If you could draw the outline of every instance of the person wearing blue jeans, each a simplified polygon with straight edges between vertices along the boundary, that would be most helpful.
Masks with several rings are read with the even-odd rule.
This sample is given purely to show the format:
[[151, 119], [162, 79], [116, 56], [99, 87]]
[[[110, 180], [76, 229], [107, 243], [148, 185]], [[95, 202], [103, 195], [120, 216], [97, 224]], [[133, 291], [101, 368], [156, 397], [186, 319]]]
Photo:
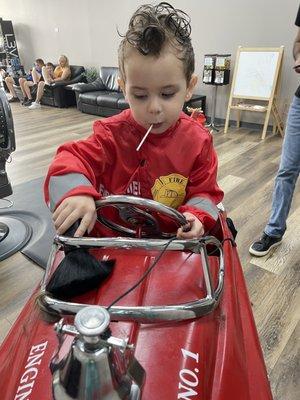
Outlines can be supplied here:
[[[286, 230], [286, 222], [290, 209], [297, 179], [300, 171], [300, 85], [292, 101], [289, 111], [285, 135], [282, 150], [280, 166], [275, 181], [275, 185], [273, 195], [272, 208], [270, 218], [264, 230], [262, 237], [250, 246], [249, 251], [253, 256], [263, 256], [269, 253], [272, 248], [277, 246], [282, 242], [282, 238]], [[294, 70], [300, 74], [300, 6], [299, 8], [295, 24], [298, 26], [298, 33], [294, 45], [293, 53], [295, 61]]]

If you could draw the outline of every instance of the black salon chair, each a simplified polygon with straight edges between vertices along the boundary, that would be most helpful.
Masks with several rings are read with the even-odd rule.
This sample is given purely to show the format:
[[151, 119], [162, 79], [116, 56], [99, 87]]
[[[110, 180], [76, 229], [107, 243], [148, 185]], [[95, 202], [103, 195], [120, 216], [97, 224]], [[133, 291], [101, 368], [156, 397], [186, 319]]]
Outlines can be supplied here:
[[25, 222], [15, 216], [13, 212], [7, 214], [7, 210], [13, 203], [5, 197], [12, 195], [12, 188], [6, 172], [6, 162], [9, 158], [11, 153], [15, 150], [15, 138], [12, 114], [5, 92], [0, 88], [0, 262], [24, 247], [29, 240], [32, 234], [32, 228]]

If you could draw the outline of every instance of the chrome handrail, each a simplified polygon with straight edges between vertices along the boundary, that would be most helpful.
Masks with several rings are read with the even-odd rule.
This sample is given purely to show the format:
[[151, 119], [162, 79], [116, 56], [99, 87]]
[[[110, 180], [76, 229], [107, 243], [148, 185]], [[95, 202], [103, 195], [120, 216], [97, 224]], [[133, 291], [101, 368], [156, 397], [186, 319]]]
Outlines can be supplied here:
[[[206, 293], [205, 298], [194, 301], [176, 305], [146, 306], [113, 306], [108, 309], [112, 321], [133, 321], [141, 323], [153, 323], [171, 321], [180, 321], [192, 319], [208, 314], [218, 305], [223, 288], [224, 280], [224, 256], [221, 243], [214, 237], [209, 236], [196, 240], [175, 240], [169, 244], [168, 250], [187, 250], [196, 254], [200, 254], [202, 263]], [[44, 310], [52, 314], [56, 313], [60, 315], [71, 315], [75, 314], [83, 308], [91, 305], [89, 304], [73, 303], [55, 299], [46, 292], [46, 284], [57, 251], [63, 245], [68, 245], [89, 247], [118, 248], [138, 248], [150, 250], [163, 250], [166, 246], [169, 240], [161, 239], [152, 239], [148, 240], [125, 238], [70, 238], [62, 236], [57, 236], [54, 241], [47, 266], [41, 289], [40, 302]], [[219, 262], [218, 283], [216, 289], [213, 288], [207, 251], [207, 245], [214, 245], [219, 251]]]
[[[131, 248], [138, 248], [146, 250], [163, 250], [171, 239], [139, 239], [135, 238], [115, 237], [104, 238], [88, 237], [76, 237], [56, 236], [54, 239], [54, 244], [66, 246], [64, 245], [79, 247], [85, 247], [122, 248], [130, 249]], [[193, 251], [193, 249], [197, 247], [199, 243], [199, 239], [192, 239], [188, 240], [173, 240], [168, 246], [168, 250], [187, 250]]]

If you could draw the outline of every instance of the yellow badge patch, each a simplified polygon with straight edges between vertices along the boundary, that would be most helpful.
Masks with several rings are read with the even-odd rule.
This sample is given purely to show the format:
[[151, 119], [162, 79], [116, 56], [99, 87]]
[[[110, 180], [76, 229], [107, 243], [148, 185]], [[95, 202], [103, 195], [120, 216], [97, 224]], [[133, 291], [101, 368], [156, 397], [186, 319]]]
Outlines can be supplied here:
[[152, 195], [154, 200], [159, 202], [163, 204], [176, 209], [182, 204], [185, 198], [186, 194], [186, 188], [188, 180], [187, 178], [179, 174], [174, 173], [166, 176], [162, 176], [155, 180], [153, 187], [151, 189]]

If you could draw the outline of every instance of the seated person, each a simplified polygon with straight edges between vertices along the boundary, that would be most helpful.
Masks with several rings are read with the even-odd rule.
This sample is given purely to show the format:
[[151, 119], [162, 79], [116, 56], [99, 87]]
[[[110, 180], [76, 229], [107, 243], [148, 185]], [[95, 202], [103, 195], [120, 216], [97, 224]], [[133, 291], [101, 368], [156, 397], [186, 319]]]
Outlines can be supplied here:
[[[11, 103], [14, 102], [18, 102], [19, 100], [13, 86], [16, 82], [17, 83], [13, 77], [11, 76], [6, 76], [4, 79], [5, 82], [9, 91], [10, 95], [10, 97], [8, 101]], [[7, 75], [7, 72], [5, 72], [5, 75]]]
[[[177, 237], [183, 239], [199, 238], [213, 228], [218, 218], [217, 204], [223, 199], [223, 193], [217, 183], [217, 158], [209, 131], [199, 123], [182, 112], [184, 102], [190, 100], [197, 80], [194, 70], [194, 51], [191, 43], [189, 21], [183, 17], [183, 12], [161, 2], [158, 6], [141, 6], [132, 17], [128, 30], [119, 47], [119, 67], [120, 75], [119, 84], [128, 101], [130, 108], [117, 115], [94, 122], [93, 133], [89, 138], [64, 144], [59, 149], [50, 167], [45, 184], [45, 197], [51, 208], [55, 227], [58, 233], [62, 234], [77, 221], [81, 221], [74, 236], [81, 236], [94, 229], [96, 218], [95, 200], [108, 193], [121, 195], [132, 194], [157, 201], [174, 208], [185, 215], [190, 230], [178, 228]], [[96, 226], [91, 235], [101, 235], [101, 227]], [[150, 133], [145, 141], [145, 132]], [[137, 147], [141, 148], [138, 154]]]
[[32, 102], [32, 96], [30, 88], [31, 87], [38, 84], [40, 80], [42, 80], [43, 79], [42, 74], [42, 69], [45, 65], [43, 60], [41, 59], [36, 59], [35, 61], [35, 65], [28, 75], [19, 79], [19, 83], [24, 97], [23, 101], [21, 103], [24, 105], [30, 105]]
[[[51, 75], [53, 75], [55, 67], [53, 63], [49, 62], [42, 67], [41, 75], [42, 74], [40, 81], [37, 84], [37, 88], [38, 86], [38, 84], [44, 80], [43, 71], [44, 70], [49, 71], [47, 72]], [[30, 97], [27, 101], [22, 103], [23, 105], [27, 106], [31, 106], [33, 102], [31, 91], [30, 92]], [[33, 84], [32, 86], [34, 86]]]
[[50, 77], [54, 77], [54, 73], [55, 67], [53, 63], [49, 62], [47, 62], [44, 69], [44, 74], [46, 77], [47, 73]]
[[65, 55], [61, 55], [58, 61], [58, 65], [52, 73], [50, 68], [42, 67], [42, 74], [44, 81], [40, 81], [38, 84], [36, 100], [27, 108], [32, 109], [36, 109], [41, 108], [40, 102], [44, 93], [45, 85], [50, 85], [53, 83], [60, 81], [70, 80], [71, 76], [71, 72], [68, 59]]
[[[42, 76], [42, 68], [44, 65], [44, 63], [42, 59], [36, 59], [35, 61], [35, 65], [32, 70], [30, 74], [29, 74], [25, 77], [19, 78], [19, 80], [18, 81], [21, 87], [22, 92], [27, 101], [29, 97], [28, 96], [28, 91], [30, 94], [30, 90], [31, 89], [25, 90], [24, 86], [25, 82], [34, 82], [30, 85], [37, 84], [41, 78]], [[17, 82], [16, 78], [15, 80], [12, 76], [8, 76], [5, 78], [5, 82], [10, 93], [11, 97], [9, 100], [10, 103], [19, 101], [14, 88], [13, 85], [18, 83]], [[26, 84], [26, 89], [27, 89], [27, 85]]]

